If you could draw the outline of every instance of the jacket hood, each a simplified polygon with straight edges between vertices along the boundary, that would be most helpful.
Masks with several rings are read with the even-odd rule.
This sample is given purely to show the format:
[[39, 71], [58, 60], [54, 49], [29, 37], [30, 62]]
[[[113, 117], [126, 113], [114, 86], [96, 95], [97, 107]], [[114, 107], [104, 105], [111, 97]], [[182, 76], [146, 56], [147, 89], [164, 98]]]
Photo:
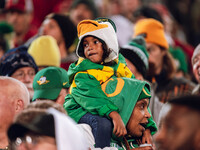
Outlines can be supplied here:
[[[84, 54], [84, 50], [82, 45], [82, 41], [84, 37], [89, 36], [93, 36], [98, 38], [104, 41], [110, 53], [109, 54], [107, 58], [105, 58], [104, 62], [110, 62], [118, 57], [119, 48], [118, 43], [117, 36], [115, 30], [115, 26], [113, 22], [109, 19], [104, 19], [100, 19], [96, 21], [94, 20], [84, 20], [79, 23], [77, 27], [79, 40], [77, 47], [76, 52], [79, 57], [85, 57]], [[105, 20], [107, 20], [109, 21], [105, 21]]]
[[143, 93], [143, 90], [146, 89], [146, 91], [148, 90], [146, 97], [144, 96], [141, 98], [150, 98], [151, 96], [149, 92], [150, 90], [150, 85], [145, 81], [141, 81], [136, 79], [128, 78], [124, 77], [120, 78], [113, 77], [107, 82], [102, 85], [102, 88], [106, 95], [111, 98], [111, 100], [119, 109], [119, 114], [120, 114], [125, 125], [126, 125], [130, 117], [135, 106], [135, 105]]
[[[110, 97], [111, 101], [119, 108], [119, 113], [125, 125], [126, 126], [129, 120], [136, 103], [137, 103], [137, 101], [144, 98], [149, 98], [149, 100], [151, 96], [149, 90], [150, 92], [150, 85], [145, 81], [141, 81], [136, 79], [121, 77], [123, 78], [117, 78], [112, 77], [108, 82], [106, 82], [102, 85], [102, 89], [107, 96]], [[116, 141], [121, 141], [121, 138], [118, 138], [113, 135], [113, 139], [118, 140]], [[145, 89], [145, 93], [144, 91]]]

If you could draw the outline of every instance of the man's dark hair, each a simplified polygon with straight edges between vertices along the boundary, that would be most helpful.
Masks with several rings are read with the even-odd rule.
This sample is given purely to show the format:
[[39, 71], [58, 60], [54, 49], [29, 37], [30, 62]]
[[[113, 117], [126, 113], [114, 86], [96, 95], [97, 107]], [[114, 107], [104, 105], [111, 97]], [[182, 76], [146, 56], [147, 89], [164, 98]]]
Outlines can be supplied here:
[[170, 104], [175, 104], [185, 106], [198, 111], [200, 112], [200, 95], [186, 95], [188, 96], [183, 96], [172, 99], [169, 101], [167, 102]]

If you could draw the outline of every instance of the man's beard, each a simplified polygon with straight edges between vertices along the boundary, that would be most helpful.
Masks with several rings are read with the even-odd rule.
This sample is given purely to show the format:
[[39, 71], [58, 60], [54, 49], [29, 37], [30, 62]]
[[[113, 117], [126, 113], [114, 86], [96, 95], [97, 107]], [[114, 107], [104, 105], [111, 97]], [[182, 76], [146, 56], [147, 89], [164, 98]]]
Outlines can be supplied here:
[[32, 100], [34, 93], [34, 92], [33, 88], [32, 83], [24, 83], [28, 90], [30, 95], [30, 99]]

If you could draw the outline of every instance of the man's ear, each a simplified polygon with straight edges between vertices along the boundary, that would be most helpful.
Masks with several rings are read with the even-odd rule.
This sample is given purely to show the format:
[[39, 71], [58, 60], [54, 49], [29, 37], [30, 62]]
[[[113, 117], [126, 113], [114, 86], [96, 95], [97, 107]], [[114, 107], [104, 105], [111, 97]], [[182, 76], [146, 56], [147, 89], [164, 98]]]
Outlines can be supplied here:
[[19, 99], [18, 99], [15, 106], [15, 112], [17, 113], [23, 110], [24, 108], [24, 104], [23, 100]]

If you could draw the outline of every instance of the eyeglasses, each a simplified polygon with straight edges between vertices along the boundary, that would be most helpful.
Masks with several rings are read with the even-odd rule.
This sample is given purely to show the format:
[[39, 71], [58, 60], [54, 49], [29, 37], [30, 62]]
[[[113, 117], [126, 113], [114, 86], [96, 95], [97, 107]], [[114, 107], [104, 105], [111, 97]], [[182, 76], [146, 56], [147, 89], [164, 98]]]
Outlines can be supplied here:
[[35, 71], [34, 70], [30, 70], [26, 73], [23, 71], [19, 71], [14, 73], [12, 76], [13, 77], [19, 80], [22, 79], [24, 79], [27, 74], [30, 78], [34, 78], [35, 74]]

